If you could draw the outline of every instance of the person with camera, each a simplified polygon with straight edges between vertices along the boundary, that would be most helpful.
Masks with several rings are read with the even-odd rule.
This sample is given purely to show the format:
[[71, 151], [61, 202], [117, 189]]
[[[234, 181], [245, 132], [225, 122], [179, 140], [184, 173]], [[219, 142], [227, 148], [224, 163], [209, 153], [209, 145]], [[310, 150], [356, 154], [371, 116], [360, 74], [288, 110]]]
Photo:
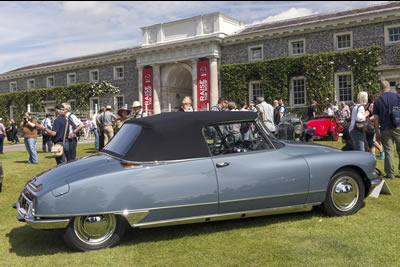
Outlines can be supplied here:
[[37, 119], [33, 118], [30, 112], [26, 112], [25, 111], [23, 120], [21, 123], [21, 128], [23, 128], [23, 134], [25, 146], [29, 154], [29, 158], [28, 162], [25, 163], [29, 164], [38, 164], [38, 158], [36, 148], [36, 144], [38, 133], [38, 126], [37, 128], [38, 123]]
[[54, 145], [62, 145], [63, 147], [63, 152], [61, 156], [57, 157], [55, 157], [57, 164], [58, 165], [64, 162], [65, 162], [65, 157], [68, 152], [69, 152], [68, 131], [67, 121], [64, 115], [64, 106], [60, 104], [57, 104], [55, 108], [56, 117], [57, 117], [54, 121], [51, 129], [50, 129], [43, 124], [39, 125], [38, 127], [49, 135]]

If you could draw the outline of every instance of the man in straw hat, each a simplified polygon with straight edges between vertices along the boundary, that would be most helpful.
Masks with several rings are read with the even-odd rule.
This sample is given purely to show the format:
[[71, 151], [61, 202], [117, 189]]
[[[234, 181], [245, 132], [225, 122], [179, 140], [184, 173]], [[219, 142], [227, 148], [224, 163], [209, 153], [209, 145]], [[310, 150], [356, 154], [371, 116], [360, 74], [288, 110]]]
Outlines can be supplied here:
[[131, 116], [133, 118], [142, 118], [147, 116], [147, 114], [142, 110], [142, 106], [139, 101], [134, 101], [132, 105], [132, 108], [134, 112], [133, 113]]
[[106, 146], [109, 141], [114, 135], [113, 125], [116, 119], [117, 119], [116, 115], [112, 113], [112, 107], [109, 105], [106, 106], [106, 111], [101, 115], [99, 119], [104, 126], [104, 132], [103, 130], [104, 140], [104, 146]]

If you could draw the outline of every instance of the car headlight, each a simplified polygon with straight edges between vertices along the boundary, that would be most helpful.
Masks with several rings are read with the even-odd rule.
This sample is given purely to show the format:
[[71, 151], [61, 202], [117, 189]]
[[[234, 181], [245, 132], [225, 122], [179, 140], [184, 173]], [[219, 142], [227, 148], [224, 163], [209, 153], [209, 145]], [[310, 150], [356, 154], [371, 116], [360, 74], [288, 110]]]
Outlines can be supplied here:
[[301, 125], [297, 125], [294, 127], [294, 131], [297, 135], [301, 135], [303, 131], [303, 127], [302, 129]]

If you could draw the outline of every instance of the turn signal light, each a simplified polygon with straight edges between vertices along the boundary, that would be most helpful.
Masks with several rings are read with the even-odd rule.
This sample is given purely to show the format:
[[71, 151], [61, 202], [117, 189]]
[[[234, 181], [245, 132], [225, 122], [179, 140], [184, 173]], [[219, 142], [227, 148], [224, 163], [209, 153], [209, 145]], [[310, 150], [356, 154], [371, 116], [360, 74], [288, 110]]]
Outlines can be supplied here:
[[132, 168], [142, 167], [142, 164], [134, 163], [125, 162], [121, 162], [121, 165], [125, 167], [134, 167]]

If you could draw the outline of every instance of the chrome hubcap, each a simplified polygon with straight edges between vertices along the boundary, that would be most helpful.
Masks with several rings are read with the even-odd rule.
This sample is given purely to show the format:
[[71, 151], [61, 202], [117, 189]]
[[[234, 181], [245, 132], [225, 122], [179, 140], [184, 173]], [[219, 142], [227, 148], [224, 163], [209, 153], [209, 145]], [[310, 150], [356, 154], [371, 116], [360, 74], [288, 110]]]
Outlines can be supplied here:
[[341, 177], [334, 185], [331, 195], [334, 206], [339, 210], [344, 212], [352, 209], [356, 204], [359, 198], [359, 188], [357, 182], [351, 177]]
[[111, 214], [104, 215], [80, 216], [75, 218], [74, 225], [74, 229], [77, 236], [81, 241], [88, 244], [95, 245], [103, 243], [109, 239], [115, 231], [116, 227], [116, 220], [115, 215]]

